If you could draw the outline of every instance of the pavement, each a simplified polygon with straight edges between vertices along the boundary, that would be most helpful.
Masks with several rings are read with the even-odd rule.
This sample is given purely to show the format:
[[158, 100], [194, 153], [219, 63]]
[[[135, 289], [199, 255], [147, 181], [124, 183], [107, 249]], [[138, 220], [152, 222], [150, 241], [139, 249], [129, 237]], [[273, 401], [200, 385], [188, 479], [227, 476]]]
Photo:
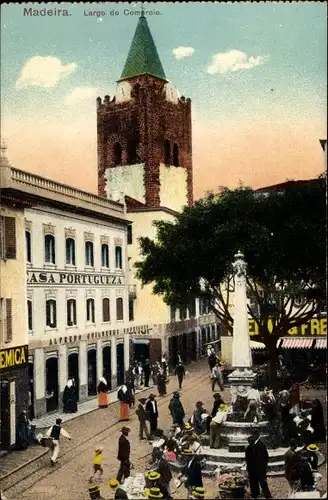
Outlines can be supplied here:
[[[49, 452], [48, 448], [44, 448], [40, 446], [31, 446], [26, 450], [9, 452], [2, 456], [0, 456], [0, 481], [1, 481], [37, 460]], [[75, 419], [92, 412], [98, 409], [98, 398], [96, 397], [78, 404], [78, 412], [70, 414], [58, 412], [47, 414], [38, 419], [34, 419], [31, 423], [37, 426], [37, 431], [41, 432], [52, 426], [57, 418], [61, 418], [63, 423]], [[118, 389], [108, 392], [110, 400], [110, 405], [118, 401], [117, 394]], [[148, 389], [150, 389], [145, 387], [140, 390], [135, 391], [136, 396], [141, 392]]]

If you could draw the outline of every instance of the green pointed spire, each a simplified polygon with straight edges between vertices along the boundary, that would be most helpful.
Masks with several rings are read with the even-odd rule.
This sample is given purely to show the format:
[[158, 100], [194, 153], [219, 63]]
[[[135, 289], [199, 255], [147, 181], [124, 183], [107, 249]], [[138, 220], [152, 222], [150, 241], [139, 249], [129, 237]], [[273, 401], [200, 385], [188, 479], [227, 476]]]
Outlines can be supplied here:
[[147, 73], [162, 79], [166, 80], [166, 78], [156, 47], [146, 19], [143, 14], [139, 19], [124, 68], [120, 78], [121, 80]]

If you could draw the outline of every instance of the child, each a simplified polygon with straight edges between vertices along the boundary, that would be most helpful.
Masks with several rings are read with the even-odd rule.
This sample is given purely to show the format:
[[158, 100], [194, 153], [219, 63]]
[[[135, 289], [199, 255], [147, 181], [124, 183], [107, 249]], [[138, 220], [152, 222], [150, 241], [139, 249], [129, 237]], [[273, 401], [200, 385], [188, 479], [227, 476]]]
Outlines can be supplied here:
[[102, 455], [103, 449], [100, 447], [99, 447], [95, 449], [95, 455], [93, 459], [93, 474], [90, 478], [90, 482], [92, 482], [96, 475], [99, 470], [100, 473], [100, 478], [103, 474], [102, 462], [103, 460], [103, 453]]

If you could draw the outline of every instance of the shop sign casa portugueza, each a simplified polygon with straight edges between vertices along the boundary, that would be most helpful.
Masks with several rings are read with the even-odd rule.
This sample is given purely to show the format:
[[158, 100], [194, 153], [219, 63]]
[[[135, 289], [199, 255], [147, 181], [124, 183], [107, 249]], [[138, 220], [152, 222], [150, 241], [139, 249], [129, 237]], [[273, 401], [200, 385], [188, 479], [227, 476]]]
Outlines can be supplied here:
[[80, 285], [84, 286], [86, 285], [101, 286], [120, 285], [124, 285], [124, 276], [122, 275], [88, 273], [82, 273], [62, 271], [59, 270], [50, 272], [33, 270], [33, 271], [27, 270], [27, 285], [38, 286], [50, 285], [63, 286], [72, 285], [76, 286]]
[[6, 349], [0, 349], [0, 370], [15, 368], [22, 368], [27, 365], [28, 359], [28, 345], [23, 345], [25, 346], [14, 347]]

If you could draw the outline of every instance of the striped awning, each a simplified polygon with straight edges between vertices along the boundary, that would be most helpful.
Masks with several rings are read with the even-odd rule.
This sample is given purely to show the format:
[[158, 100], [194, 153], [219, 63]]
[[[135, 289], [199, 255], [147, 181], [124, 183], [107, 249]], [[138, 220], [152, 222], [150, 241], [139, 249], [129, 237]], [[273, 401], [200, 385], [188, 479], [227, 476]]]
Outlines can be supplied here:
[[327, 338], [319, 338], [321, 339], [316, 339], [315, 344], [315, 348], [318, 349], [327, 349]]
[[[251, 349], [256, 350], [262, 350], [266, 349], [266, 345], [264, 343], [252, 340], [250, 340], [250, 345]], [[282, 339], [278, 339], [277, 342], [276, 347], [279, 348], [279, 345]]]
[[291, 349], [300, 349], [311, 348], [313, 344], [314, 340], [313, 338], [284, 338], [282, 343], [280, 347], [282, 348]]

